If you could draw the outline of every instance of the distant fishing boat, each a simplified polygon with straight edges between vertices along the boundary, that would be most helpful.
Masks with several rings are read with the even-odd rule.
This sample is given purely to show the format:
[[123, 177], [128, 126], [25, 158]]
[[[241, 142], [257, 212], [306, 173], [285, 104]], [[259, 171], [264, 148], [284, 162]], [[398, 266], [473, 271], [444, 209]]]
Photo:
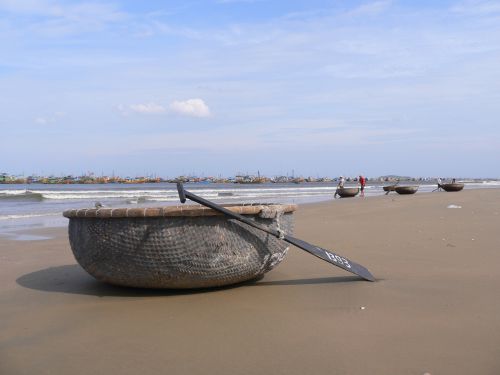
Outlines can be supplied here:
[[396, 186], [395, 189], [395, 191], [399, 194], [405, 195], [414, 194], [416, 193], [419, 187], [420, 186]]
[[444, 190], [448, 192], [453, 192], [460, 191], [464, 188], [464, 184], [462, 183], [446, 183], [444, 184], [438, 184], [438, 188], [442, 188]]
[[237, 175], [235, 178], [234, 183], [247, 184], [260, 184], [268, 182], [269, 180], [268, 178], [260, 176], [259, 170], [257, 176], [245, 175]]
[[247, 177], [240, 178], [236, 177], [238, 178], [234, 181], [234, 183], [245, 184], [261, 184], [267, 182], [267, 180], [263, 177], [257, 177], [245, 176]]

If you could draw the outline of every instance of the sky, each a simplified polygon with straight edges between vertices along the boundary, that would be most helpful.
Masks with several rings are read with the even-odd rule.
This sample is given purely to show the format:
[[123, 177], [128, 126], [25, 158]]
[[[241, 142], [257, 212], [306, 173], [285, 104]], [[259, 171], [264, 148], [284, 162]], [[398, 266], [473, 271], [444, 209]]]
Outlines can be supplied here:
[[200, 1], [112, 1], [0, 0], [0, 173], [77, 175], [91, 171], [97, 174], [177, 176], [183, 174], [232, 176], [241, 173], [270, 175], [339, 176], [400, 174], [414, 176], [500, 177], [500, 1], [475, 0], [455, 1], [212, 0]]

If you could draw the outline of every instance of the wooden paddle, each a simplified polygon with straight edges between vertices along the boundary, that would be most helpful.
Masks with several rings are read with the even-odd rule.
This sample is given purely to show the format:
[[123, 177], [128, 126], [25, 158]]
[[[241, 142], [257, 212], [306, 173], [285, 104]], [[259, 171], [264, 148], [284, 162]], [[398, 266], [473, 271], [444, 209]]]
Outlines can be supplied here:
[[178, 192], [181, 203], [185, 203], [186, 199], [189, 199], [200, 204], [222, 213], [231, 218], [237, 220], [255, 228], [263, 231], [312, 254], [313, 255], [325, 261], [343, 269], [351, 273], [355, 274], [368, 281], [375, 281], [374, 276], [363, 266], [333, 252], [288, 235], [279, 230], [267, 227], [236, 213], [229, 210], [212, 202], [202, 198], [185, 190], [182, 183], [178, 181], [177, 186]]

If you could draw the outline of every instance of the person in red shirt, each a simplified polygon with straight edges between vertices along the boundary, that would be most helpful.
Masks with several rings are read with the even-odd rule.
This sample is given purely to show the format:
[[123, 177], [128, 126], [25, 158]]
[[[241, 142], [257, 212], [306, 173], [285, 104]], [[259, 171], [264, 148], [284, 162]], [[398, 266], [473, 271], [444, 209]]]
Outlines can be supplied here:
[[366, 180], [365, 177], [364, 177], [360, 175], [359, 178], [360, 187], [361, 191], [361, 195], [364, 196], [364, 189], [366, 184]]

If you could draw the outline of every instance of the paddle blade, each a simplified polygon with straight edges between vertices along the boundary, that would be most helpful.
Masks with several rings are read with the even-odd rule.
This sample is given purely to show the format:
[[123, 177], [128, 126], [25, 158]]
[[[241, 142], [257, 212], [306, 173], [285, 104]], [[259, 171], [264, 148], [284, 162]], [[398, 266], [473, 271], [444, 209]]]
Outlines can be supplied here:
[[374, 277], [365, 267], [350, 260], [333, 252], [314, 245], [308, 243], [299, 239], [286, 235], [285, 236], [284, 240], [291, 244], [304, 250], [310, 253], [323, 260], [341, 268], [349, 272], [357, 275], [368, 281], [375, 281]]

